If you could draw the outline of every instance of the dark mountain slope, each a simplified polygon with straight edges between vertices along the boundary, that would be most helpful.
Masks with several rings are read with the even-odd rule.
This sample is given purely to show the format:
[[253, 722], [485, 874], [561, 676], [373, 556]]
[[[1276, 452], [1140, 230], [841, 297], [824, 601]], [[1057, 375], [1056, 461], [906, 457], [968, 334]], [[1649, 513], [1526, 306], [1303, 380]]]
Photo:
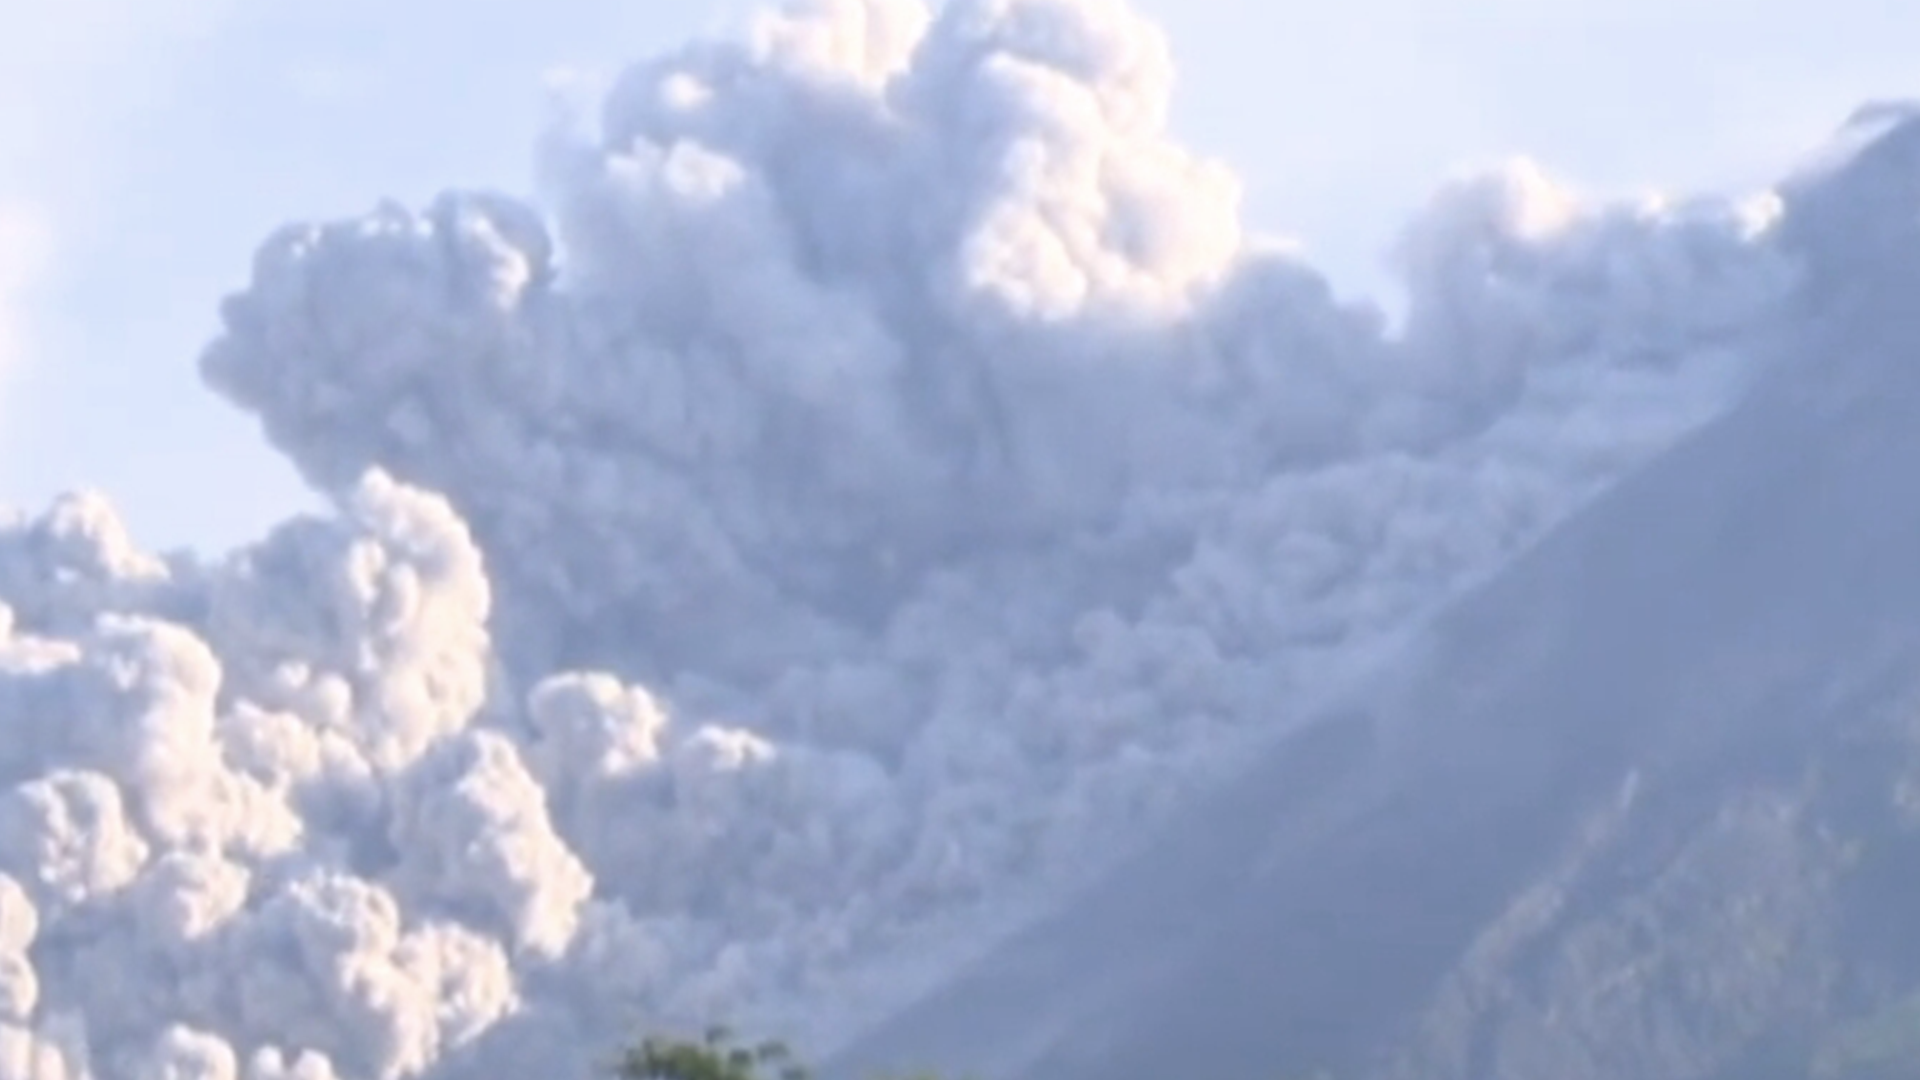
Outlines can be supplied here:
[[1299, 734], [1127, 867], [853, 1050], [840, 1065], [932, 1063], [953, 1071], [1061, 1080], [1310, 1074], [1429, 1079], [1879, 1076], [1920, 1064], [1920, 122], [1907, 120], [1841, 169], [1792, 191], [1788, 232], [1810, 269], [1800, 310], [1783, 313], [1781, 364], [1749, 401], [1592, 505], [1498, 579], [1447, 614], [1377, 703]]

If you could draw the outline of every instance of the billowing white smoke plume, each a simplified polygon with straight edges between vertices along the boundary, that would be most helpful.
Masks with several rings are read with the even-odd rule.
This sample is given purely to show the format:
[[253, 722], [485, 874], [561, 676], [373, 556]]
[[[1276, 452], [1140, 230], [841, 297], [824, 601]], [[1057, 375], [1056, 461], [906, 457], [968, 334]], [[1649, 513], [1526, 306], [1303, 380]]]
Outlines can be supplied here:
[[586, 133], [555, 129], [541, 205], [473, 193], [282, 233], [266, 244], [203, 369], [336, 504], [224, 559], [156, 558], [133, 547], [106, 502], [82, 495], [0, 527], [0, 1077], [231, 1078], [571, 1075], [635, 1025], [743, 1018], [826, 1040], [937, 970], [957, 934], [1001, 926], [1116, 851], [1246, 746], [1294, 722], [1331, 678], [1736, 394], [1764, 314], [1794, 283], [1774, 237], [1774, 203], [1590, 204], [1523, 163], [1447, 183], [1405, 234], [1406, 326], [1338, 301], [1297, 256], [1241, 231], [1234, 176], [1172, 143], [1165, 129], [1172, 67], [1156, 32], [1108, 0], [821, 0], [633, 68]]

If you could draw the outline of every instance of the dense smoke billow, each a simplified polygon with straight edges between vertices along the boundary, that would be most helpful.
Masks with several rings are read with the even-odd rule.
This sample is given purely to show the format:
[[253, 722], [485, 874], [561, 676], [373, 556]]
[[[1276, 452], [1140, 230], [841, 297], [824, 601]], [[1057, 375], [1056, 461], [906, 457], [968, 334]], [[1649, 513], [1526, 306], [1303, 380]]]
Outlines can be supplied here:
[[217, 560], [143, 553], [102, 498], [82, 494], [0, 526], [0, 1080], [571, 1075], [636, 1026], [743, 1018], [824, 1046], [1117, 852], [1251, 745], [1294, 723], [1337, 678], [1590, 495], [1734, 399], [1795, 269], [1776, 241], [1777, 200], [1591, 203], [1522, 162], [1445, 183], [1404, 234], [1405, 326], [1340, 300], [1295, 252], [1243, 231], [1233, 173], [1180, 147], [1165, 130], [1173, 65], [1155, 29], [1111, 0], [815, 0], [631, 68], [592, 122], [557, 123], [542, 147], [540, 201], [466, 192], [271, 237], [202, 362], [210, 386], [249, 412], [334, 508]]

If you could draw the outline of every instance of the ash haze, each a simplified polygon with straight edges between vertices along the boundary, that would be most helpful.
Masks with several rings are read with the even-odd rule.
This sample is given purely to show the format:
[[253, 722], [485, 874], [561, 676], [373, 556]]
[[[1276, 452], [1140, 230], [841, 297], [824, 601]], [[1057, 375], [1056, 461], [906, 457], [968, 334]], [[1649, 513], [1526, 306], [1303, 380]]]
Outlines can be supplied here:
[[[209, 200], [265, 238], [216, 309], [218, 270], [186, 258], [179, 277], [208, 291], [197, 376], [274, 464], [197, 465], [223, 445], [159, 378], [193, 380], [178, 368], [31, 369], [4, 406], [18, 487], [44, 484], [55, 451], [126, 458], [127, 492], [66, 494], [0, 520], [0, 1078], [576, 1075], [634, 1025], [740, 1020], [831, 1049], [1102, 868], [1247, 753], [1319, 709], [1444, 605], [1627, 473], [1741, 398], [1800, 274], [1769, 189], [1594, 199], [1524, 158], [1438, 175], [1389, 246], [1404, 319], [1342, 296], [1299, 248], [1248, 226], [1249, 181], [1178, 134], [1174, 51], [1146, 15], [1110, 0], [814, 0], [649, 52], [549, 113], [519, 185], [482, 152], [466, 176], [432, 129], [355, 132], [395, 154], [398, 201], [330, 207], [353, 182], [267, 189], [201, 176]], [[288, 92], [311, 101], [394, 100], [451, 31], [394, 34], [396, 56], [340, 60], [313, 14]], [[123, 520], [119, 498], [205, 507], [224, 531], [291, 475], [310, 504], [226, 552], [156, 550]], [[129, 300], [132, 324], [89, 339], [73, 299], [43, 305], [22, 338], [64, 356], [171, 339], [203, 319]], [[89, 280], [73, 253], [114, 250], [161, 278], [184, 231], [64, 230], [55, 212], [45, 247], [68, 283]], [[220, 16], [187, 55], [300, 23], [291, 12]], [[189, 63], [154, 82], [191, 101], [222, 84]], [[510, 139], [490, 97], [469, 103], [480, 137]]]
[[[595, 81], [696, 33], [741, 23], [750, 0], [647, 4], [604, 0], [409, 0], [284, 0], [254, 5], [217, 0], [0, 0], [0, 204], [30, 204], [52, 240], [32, 282], [31, 363], [17, 362], [0, 398], [0, 497], [34, 506], [75, 485], [108, 490], [148, 544], [221, 550], [314, 503], [285, 464], [263, 450], [244, 420], [198, 389], [193, 358], [216, 329], [213, 299], [240, 283], [257, 240], [285, 220], [361, 213], [388, 195], [417, 206], [448, 185], [485, 185], [525, 192], [547, 70], [567, 67]], [[1172, 128], [1183, 142], [1231, 163], [1246, 190], [1245, 218], [1257, 231], [1302, 240], [1343, 293], [1366, 292], [1402, 304], [1385, 252], [1400, 224], [1448, 172], [1526, 152], [1588, 191], [1740, 190], [1767, 185], [1785, 158], [1820, 140], [1860, 100], [1902, 91], [1909, 76], [1910, 13], [1880, 0], [1836, 0], [1818, 5], [1720, 0], [1477, 0], [1463, 7], [1391, 0], [1301, 5], [1232, 0], [1140, 0], [1142, 12], [1165, 26], [1179, 71]]]

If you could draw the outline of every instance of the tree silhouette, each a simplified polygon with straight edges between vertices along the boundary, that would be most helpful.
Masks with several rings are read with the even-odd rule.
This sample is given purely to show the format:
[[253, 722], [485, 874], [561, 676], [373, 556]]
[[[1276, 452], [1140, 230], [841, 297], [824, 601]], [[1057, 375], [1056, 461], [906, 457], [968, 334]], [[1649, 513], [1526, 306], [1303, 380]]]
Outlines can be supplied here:
[[[813, 1080], [809, 1071], [798, 1063], [786, 1045], [776, 1041], [765, 1041], [752, 1045], [741, 1044], [729, 1028], [713, 1027], [699, 1041], [652, 1035], [625, 1052], [612, 1071], [617, 1080]], [[937, 1080], [930, 1074], [913, 1074], [896, 1080]]]
[[751, 1046], [740, 1044], [728, 1028], [714, 1026], [698, 1042], [651, 1035], [625, 1053], [613, 1071], [620, 1080], [810, 1080], [809, 1071], [797, 1064], [786, 1045], [771, 1040]]
[[[737, 1041], [733, 1033], [725, 1027], [713, 1027], [699, 1041], [652, 1036], [626, 1051], [612, 1071], [617, 1080], [813, 1080], [808, 1070], [797, 1063], [787, 1046], [774, 1040], [748, 1046]], [[894, 1080], [939, 1080], [934, 1074], [923, 1073], [900, 1077]], [[1324, 1070], [1312, 1074], [1311, 1080], [1331, 1080]]]

